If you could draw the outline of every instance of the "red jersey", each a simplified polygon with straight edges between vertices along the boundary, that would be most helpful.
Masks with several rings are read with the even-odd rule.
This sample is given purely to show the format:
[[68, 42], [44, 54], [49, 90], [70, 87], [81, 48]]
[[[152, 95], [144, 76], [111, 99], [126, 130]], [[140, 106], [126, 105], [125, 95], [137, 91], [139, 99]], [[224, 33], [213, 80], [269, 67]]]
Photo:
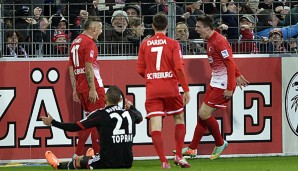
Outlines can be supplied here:
[[208, 41], [207, 48], [207, 54], [211, 68], [212, 68], [212, 77], [210, 83], [211, 87], [216, 87], [222, 89], [226, 89], [231, 91], [235, 89], [236, 85], [236, 77], [240, 76], [241, 75], [237, 67], [234, 62], [233, 57], [232, 50], [227, 40], [221, 35], [218, 32], [214, 31], [214, 32], [211, 36]]
[[137, 63], [137, 69], [140, 75], [144, 77], [146, 81], [146, 99], [159, 98], [172, 97], [180, 95], [178, 84], [179, 81], [185, 93], [189, 91], [188, 85], [184, 71], [184, 65], [183, 58], [179, 44], [177, 41], [172, 39], [161, 33], [157, 33], [152, 37], [143, 42], [140, 46]]
[[96, 89], [101, 88], [103, 88], [103, 83], [101, 78], [100, 73], [99, 63], [97, 62], [98, 50], [98, 49], [93, 39], [88, 36], [84, 34], [80, 34], [72, 43], [71, 47], [70, 48], [69, 65], [74, 67], [74, 75], [75, 73], [77, 92], [79, 93], [86, 92], [90, 90], [89, 87], [86, 77], [85, 72], [85, 62], [88, 62], [93, 64], [94, 76], [95, 87]]

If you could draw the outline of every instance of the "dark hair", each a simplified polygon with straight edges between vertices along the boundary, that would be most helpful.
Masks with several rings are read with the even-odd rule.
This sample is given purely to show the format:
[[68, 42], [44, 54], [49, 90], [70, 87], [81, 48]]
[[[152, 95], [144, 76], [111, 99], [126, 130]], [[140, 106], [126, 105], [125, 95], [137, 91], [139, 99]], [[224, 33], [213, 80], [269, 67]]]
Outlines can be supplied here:
[[168, 24], [167, 16], [166, 15], [161, 13], [156, 13], [158, 14], [154, 15], [153, 20], [153, 25], [157, 31], [160, 31], [165, 30]]
[[88, 18], [85, 22], [84, 25], [84, 30], [88, 30], [92, 23], [95, 22], [102, 22], [100, 18], [98, 17], [91, 16], [89, 17]]
[[106, 100], [111, 103], [113, 104], [117, 104], [120, 101], [121, 97], [121, 90], [116, 86], [113, 86], [109, 87], [109, 88], [106, 93], [106, 98], [107, 98]]
[[258, 21], [258, 25], [261, 26], [270, 26], [270, 24], [268, 24], [268, 21], [273, 21], [273, 12], [270, 10], [266, 10], [268, 9], [264, 10], [258, 13], [260, 14], [257, 15]]
[[201, 15], [197, 17], [197, 21], [202, 23], [204, 27], [211, 27], [209, 28], [213, 30], [213, 20], [212, 16], [204, 14], [202, 15]]

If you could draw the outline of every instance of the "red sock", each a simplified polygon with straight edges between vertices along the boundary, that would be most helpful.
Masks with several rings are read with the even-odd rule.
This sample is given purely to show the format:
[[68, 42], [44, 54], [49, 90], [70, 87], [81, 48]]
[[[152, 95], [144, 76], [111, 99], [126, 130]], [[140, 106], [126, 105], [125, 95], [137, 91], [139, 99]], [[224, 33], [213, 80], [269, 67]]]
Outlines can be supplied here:
[[175, 126], [175, 133], [176, 149], [176, 155], [181, 158], [182, 158], [182, 149], [184, 145], [184, 140], [186, 131], [185, 126], [184, 124], [179, 124]]
[[97, 130], [97, 128], [93, 127], [95, 128], [90, 128], [92, 129], [91, 132], [92, 147], [96, 155], [97, 152], [99, 155], [100, 151], [99, 136], [99, 134]]
[[152, 133], [151, 131], [151, 135], [154, 147], [159, 157], [161, 162], [168, 162], [168, 161], [165, 156], [163, 145], [163, 139], [162, 141], [161, 131], [153, 131]]
[[189, 146], [189, 148], [194, 149], [192, 150], [197, 149], [197, 147], [199, 143], [204, 135], [207, 129], [207, 128], [204, 122], [199, 118], [199, 120], [196, 126], [192, 141], [191, 142]]
[[78, 143], [76, 148], [76, 152], [75, 152], [78, 156], [83, 155], [85, 155], [84, 150], [85, 145], [86, 141], [88, 138], [91, 132], [91, 129], [87, 129], [83, 130], [80, 130], [78, 133]]
[[215, 142], [216, 147], [217, 146], [219, 146], [223, 145], [224, 142], [222, 137], [220, 133], [218, 122], [217, 123], [216, 119], [212, 116], [206, 120], [204, 120], [204, 122], [210, 132], [214, 138]]

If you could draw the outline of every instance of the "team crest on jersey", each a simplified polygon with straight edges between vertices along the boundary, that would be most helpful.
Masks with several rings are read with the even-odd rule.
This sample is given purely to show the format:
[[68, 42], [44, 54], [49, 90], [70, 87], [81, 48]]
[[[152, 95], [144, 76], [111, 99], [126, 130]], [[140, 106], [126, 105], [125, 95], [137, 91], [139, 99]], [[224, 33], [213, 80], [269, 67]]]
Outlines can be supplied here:
[[91, 50], [90, 53], [90, 57], [93, 58], [94, 56], [94, 50]]
[[225, 58], [229, 57], [229, 54], [227, 50], [223, 50], [222, 52], [221, 50], [221, 53], [224, 59]]

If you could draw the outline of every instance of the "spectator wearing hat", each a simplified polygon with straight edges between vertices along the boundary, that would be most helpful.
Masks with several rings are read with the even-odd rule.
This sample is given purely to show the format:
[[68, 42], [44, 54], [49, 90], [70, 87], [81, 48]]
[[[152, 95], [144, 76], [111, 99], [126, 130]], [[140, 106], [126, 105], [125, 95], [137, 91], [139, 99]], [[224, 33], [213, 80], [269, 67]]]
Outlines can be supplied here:
[[68, 53], [68, 42], [69, 38], [68, 35], [62, 32], [61, 32], [57, 34], [52, 37], [52, 51], [51, 55], [54, 56], [62, 57], [66, 57], [65, 55], [69, 54]]
[[111, 26], [110, 26], [106, 23], [105, 22], [105, 27], [104, 34], [100, 34], [99, 41], [101, 42], [105, 42], [105, 46], [101, 45], [100, 48], [100, 53], [104, 54], [117, 55], [125, 55], [131, 53], [132, 50], [131, 43], [129, 43], [128, 36], [131, 36], [131, 32], [127, 29], [129, 20], [126, 12], [121, 10], [116, 10], [113, 14], [111, 20]]
[[256, 46], [256, 42], [252, 41], [254, 40], [254, 35], [253, 31], [255, 27], [256, 21], [256, 19], [251, 15], [246, 14], [248, 15], [243, 15], [240, 19], [240, 35], [238, 41], [238, 46], [235, 46], [235, 52], [242, 53], [244, 52], [249, 53], [257, 53], [258, 51], [257, 47]]
[[280, 29], [274, 29], [270, 31], [269, 36], [269, 52], [278, 53], [284, 53], [288, 51], [288, 47], [289, 47], [287, 43], [283, 40], [283, 35]]
[[141, 15], [141, 10], [139, 6], [140, 5], [135, 4], [137, 5], [129, 5], [124, 8], [124, 11], [127, 13], [129, 20], [133, 17], [140, 17]]

